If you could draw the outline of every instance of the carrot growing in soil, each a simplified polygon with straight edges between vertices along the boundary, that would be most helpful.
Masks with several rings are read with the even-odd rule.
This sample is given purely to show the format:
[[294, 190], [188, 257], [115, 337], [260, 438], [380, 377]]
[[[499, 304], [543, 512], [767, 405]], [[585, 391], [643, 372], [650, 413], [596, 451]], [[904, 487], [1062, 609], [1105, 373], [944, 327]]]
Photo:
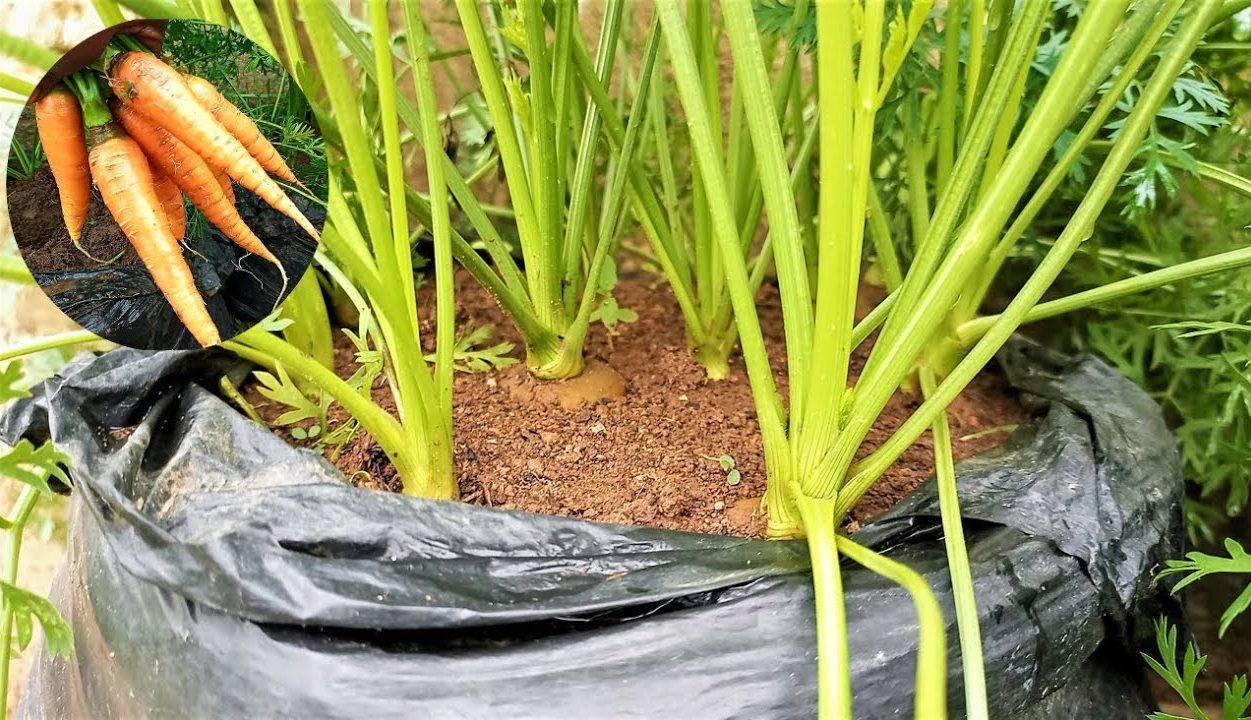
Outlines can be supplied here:
[[269, 173], [293, 184], [302, 185], [274, 147], [251, 119], [230, 102], [208, 81], [198, 76], [187, 74], [184, 78], [188, 86], [200, 104], [212, 114], [214, 118], [242, 144], [256, 161]]
[[212, 167], [223, 171], [232, 179], [255, 193], [272, 207], [292, 219], [313, 238], [320, 239], [318, 232], [280, 187], [265, 171], [242, 144], [215, 119], [210, 112], [200, 105], [180, 73], [149, 53], [131, 51], [118, 54], [111, 63], [109, 72], [114, 93], [122, 102], [160, 125], [198, 154]]
[[35, 103], [35, 115], [38, 134], [57, 186], [65, 225], [75, 246], [82, 250], [80, 240], [86, 221], [91, 198], [88, 154], [85, 141], [82, 111], [76, 98], [70, 91], [62, 87], [57, 87]]
[[183, 324], [200, 344], [206, 346], [221, 342], [218, 331], [195, 284], [194, 278], [181, 250], [181, 246], [171, 232], [155, 190], [151, 171], [140, 146], [115, 124], [111, 122], [89, 129], [92, 147], [89, 154], [91, 173], [104, 201], [155, 282]]
[[169, 177], [181, 192], [204, 214], [205, 218], [240, 247], [275, 265], [282, 276], [283, 288], [278, 297], [283, 297], [288, 281], [285, 269], [279, 260], [250, 229], [234, 207], [231, 197], [227, 197], [212, 170], [203, 158], [169, 132], [132, 108], [124, 105], [114, 107], [114, 115], [144, 152], [157, 171]]

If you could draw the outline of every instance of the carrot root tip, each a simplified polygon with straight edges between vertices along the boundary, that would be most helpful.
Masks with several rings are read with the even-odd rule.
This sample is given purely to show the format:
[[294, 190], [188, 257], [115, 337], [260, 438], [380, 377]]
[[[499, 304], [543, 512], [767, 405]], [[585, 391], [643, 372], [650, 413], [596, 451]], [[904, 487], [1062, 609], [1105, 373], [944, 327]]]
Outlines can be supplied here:
[[84, 255], [94, 262], [103, 265], [111, 265], [121, 258], [125, 253], [124, 249], [112, 258], [107, 260], [98, 258], [89, 252], [81, 243], [79, 238], [71, 237], [73, 245]]

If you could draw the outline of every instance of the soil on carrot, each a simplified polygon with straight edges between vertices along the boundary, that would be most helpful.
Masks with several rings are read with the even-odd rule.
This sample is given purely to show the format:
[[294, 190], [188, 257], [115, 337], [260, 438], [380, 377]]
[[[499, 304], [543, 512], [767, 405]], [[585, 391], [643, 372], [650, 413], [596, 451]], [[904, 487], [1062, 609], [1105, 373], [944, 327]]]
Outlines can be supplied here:
[[[496, 372], [456, 375], [454, 404], [455, 468], [463, 500], [488, 506], [601, 521], [743, 536], [761, 536], [764, 522], [758, 508], [766, 485], [762, 448], [750, 390], [740, 356], [732, 359], [730, 377], [714, 383], [688, 354], [680, 312], [661, 279], [648, 273], [623, 277], [615, 293], [621, 305], [639, 313], [638, 322], [618, 325], [615, 335], [596, 324], [586, 345], [587, 370], [580, 378], [556, 384], [533, 379], [522, 363]], [[997, 445], [1027, 416], [1000, 375], [988, 371], [959, 398], [952, 408], [957, 457], [964, 457]], [[856, 507], [852, 521], [862, 521], [892, 506], [932, 474], [931, 442], [927, 433]], [[361, 433], [333, 461], [360, 486], [395, 491], [402, 489], [391, 465], [371, 438]], [[457, 280], [458, 325], [462, 328], [493, 324], [496, 340], [518, 340], [491, 298], [469, 277], [461, 273]], [[776, 291], [763, 290], [760, 307], [771, 356], [777, 364], [783, 356], [781, 314]], [[917, 405], [917, 399], [900, 395], [891, 401], [864, 451], [883, 441]], [[250, 388], [249, 398], [269, 421], [283, 411]], [[352, 349], [344, 342], [337, 353], [341, 376], [352, 373]], [[734, 484], [718, 460], [729, 455], [740, 477]], [[384, 407], [394, 407], [384, 386], [378, 385], [373, 395]], [[435, 330], [428, 319], [423, 324], [423, 338], [432, 338]], [[857, 371], [864, 358], [863, 351], [856, 356]]]
[[97, 260], [111, 260], [116, 257], [115, 265], [140, 265], [140, 260], [94, 188], [86, 226], [80, 239], [83, 250], [76, 248], [71, 241], [60, 211], [58, 191], [50, 169], [45, 165], [26, 181], [11, 182], [8, 197], [10, 218], [23, 260], [32, 273], [47, 274], [91, 269], [101, 266]]

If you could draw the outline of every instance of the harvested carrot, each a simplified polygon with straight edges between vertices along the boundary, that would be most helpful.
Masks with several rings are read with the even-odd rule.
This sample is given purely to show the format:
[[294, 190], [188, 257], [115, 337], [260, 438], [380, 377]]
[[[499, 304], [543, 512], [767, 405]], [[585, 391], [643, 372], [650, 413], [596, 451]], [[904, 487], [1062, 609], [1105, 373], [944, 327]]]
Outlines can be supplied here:
[[139, 145], [157, 170], [170, 178], [177, 187], [204, 214], [205, 218], [239, 246], [275, 265], [282, 276], [284, 295], [287, 282], [286, 270], [277, 258], [248, 227], [231, 202], [222, 191], [213, 172], [203, 159], [169, 132], [133, 109], [124, 105], [115, 108], [114, 113], [127, 132]]
[[251, 119], [225, 98], [209, 81], [195, 75], [185, 74], [184, 78], [188, 86], [201, 105], [208, 110], [221, 125], [243, 144], [250, 154], [267, 172], [293, 184], [301, 184], [274, 147]]
[[235, 195], [233, 189], [231, 178], [225, 172], [218, 170], [213, 170], [210, 168], [214, 173], [219, 186], [231, 205], [235, 205]]
[[154, 190], [160, 202], [170, 230], [176, 240], [181, 241], [185, 238], [186, 224], [186, 216], [181, 193], [178, 187], [167, 174], [150, 162], [150, 169], [153, 175]]
[[220, 335], [208, 311], [178, 242], [170, 231], [154, 187], [149, 165], [140, 146], [113, 122], [91, 129], [91, 148], [89, 155], [91, 175], [106, 205], [176, 314], [195, 339], [204, 346], [220, 343]]
[[110, 76], [114, 94], [125, 103], [164, 128], [198, 154], [212, 167], [223, 170], [231, 178], [255, 193], [272, 207], [292, 219], [313, 238], [319, 239], [319, 234], [276, 182], [270, 178], [242, 144], [213, 118], [212, 114], [198, 103], [180, 74], [168, 65], [151, 54], [131, 51], [119, 54], [111, 63]]
[[38, 134], [58, 189], [63, 219], [72, 241], [78, 246], [87, 217], [91, 198], [88, 151], [86, 147], [82, 111], [76, 98], [69, 90], [57, 87], [35, 103], [35, 115]]

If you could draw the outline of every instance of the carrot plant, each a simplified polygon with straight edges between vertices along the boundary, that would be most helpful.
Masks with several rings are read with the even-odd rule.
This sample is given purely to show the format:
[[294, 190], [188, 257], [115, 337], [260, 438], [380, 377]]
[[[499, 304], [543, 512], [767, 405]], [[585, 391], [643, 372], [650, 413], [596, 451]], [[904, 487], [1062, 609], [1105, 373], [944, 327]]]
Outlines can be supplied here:
[[[637, 152], [658, 52], [658, 32], [654, 29], [642, 55], [640, 86], [625, 124], [619, 107], [607, 99], [604, 90], [612, 82], [626, 3], [622, 0], [608, 0], [594, 60], [590, 56], [573, 3], [546, 4], [538, 0], [522, 0], [513, 8], [504, 4], [487, 12], [474, 0], [458, 0], [455, 4], [478, 81], [507, 185], [522, 262], [521, 268], [502, 248], [499, 229], [491, 226], [483, 207], [471, 196], [454, 167], [456, 199], [495, 262], [494, 277], [461, 254], [462, 264], [495, 295], [524, 338], [529, 369], [539, 378], [560, 379], [581, 373], [586, 335], [600, 303], [611, 299], [614, 255], [621, 235], [630, 187], [641, 185]], [[527, 69], [526, 83], [512, 64], [516, 54], [524, 58]], [[610, 154], [602, 160], [599, 151], [602, 137], [609, 137]], [[607, 162], [610, 178], [600, 184], [600, 162]]]
[[[549, 18], [539, 2], [522, 2], [515, 12], [496, 17], [470, 2], [456, 5], [480, 82], [497, 153], [465, 175], [441, 145], [420, 140], [428, 164], [438, 165], [467, 230], [450, 229], [453, 254], [462, 267], [490, 292], [525, 341], [528, 369], [540, 378], [557, 379], [581, 373], [586, 334], [598, 308], [611, 294], [612, 262], [620, 238], [628, 189], [642, 183], [636, 155], [647, 99], [640, 94], [631, 108], [632, 133], [603, 89], [610, 83], [625, 2], [609, 2], [594, 61], [569, 6]], [[363, 28], [335, 12], [329, 15], [330, 26], [362, 72], [359, 82], [366, 98], [389, 94], [370, 56], [390, 49], [392, 39], [384, 26]], [[513, 208], [505, 214], [483, 203], [474, 195], [473, 184], [487, 175], [497, 161], [503, 168]], [[425, 109], [398, 95], [393, 108], [408, 129], [418, 127]], [[427, 228], [431, 219], [430, 199], [410, 187], [407, 200], [415, 219]], [[607, 134], [614, 150], [607, 161], [621, 181], [599, 183], [601, 136]], [[524, 57], [530, 71], [525, 85], [512, 65], [515, 54]], [[530, 42], [526, 38], [541, 37], [550, 26], [561, 41], [549, 48], [545, 41]], [[520, 264], [504, 236], [515, 230], [520, 246]], [[643, 73], [650, 76], [656, 53], [655, 48], [644, 54]], [[497, 224], [502, 220], [515, 222], [511, 228]], [[571, 140], [577, 127], [579, 142]]]
[[[593, 207], [597, 162], [599, 105], [579, 101], [568, 55], [590, 62], [588, 52], [566, 9], [555, 20], [565, 59], [550, 87], [531, 77], [529, 100], [509, 70], [509, 90], [504, 89], [504, 55], [483, 89], [495, 104], [495, 133], [505, 167], [518, 161], [527, 169], [506, 172], [511, 184], [521, 171], [560, 183], [568, 171], [572, 188], [569, 208], [559, 206], [561, 195], [544, 185], [542, 226], [525, 204], [535, 191], [524, 176], [511, 190], [525, 269], [524, 274], [488, 213], [443, 147], [430, 70], [431, 59], [424, 41], [405, 42], [406, 66], [414, 84], [415, 104], [398, 92], [386, 7], [373, 7], [365, 30], [321, 0], [306, 0], [293, 8], [283, 1], [275, 4], [286, 58], [304, 87], [322, 87], [326, 101], [309, 99], [329, 144], [344, 156], [331, 169], [332, 192], [320, 266], [356, 306], [362, 323], [353, 337], [361, 369], [345, 382], [271, 333], [280, 327], [289, 333], [295, 324], [260, 327], [226, 346], [279, 372], [268, 375], [270, 396], [297, 397], [284, 389], [284, 374], [305, 381], [344, 406], [392, 458], [408, 492], [446, 498], [457, 495], [451, 468], [451, 383], [454, 319], [450, 263], [452, 256], [495, 296], [524, 339], [531, 371], [546, 378], [579, 373], [587, 329], [602, 298], [610, 291], [603, 282], [620, 234], [628, 179], [639, 170], [633, 159], [645, 115], [643, 94], [638, 95], [627, 124], [613, 111], [608, 124], [619, 143], [602, 204]], [[410, 238], [428, 229], [434, 232], [437, 338], [433, 364], [421, 354]], [[575, 113], [582, 117], [584, 153], [554, 157], [554, 141], [546, 138], [523, 156], [510, 109], [506, 126], [501, 108], [515, 106], [527, 123], [546, 126], [525, 138], [560, 134], [565, 149]], [[610, 81], [614, 45], [624, 2], [614, 4], [603, 32], [593, 79], [601, 90]], [[425, 155], [428, 185], [425, 195], [405, 185], [403, 133], [413, 137]], [[498, 30], [521, 44], [526, 33], [540, 34], [545, 18], [536, 4], [525, 20], [514, 18]], [[364, 95], [378, 100], [360, 113], [335, 42], [346, 48]], [[385, 413], [369, 396], [369, 387], [383, 375], [399, 407], [398, 418]], [[459, 7], [472, 46], [486, 37], [488, 23], [474, 6]], [[407, 38], [427, 37], [416, 1], [402, 5]], [[296, 37], [296, 8], [322, 77], [315, 81]], [[644, 58], [641, 84], [653, 73], [659, 33], [654, 31]], [[465, 237], [450, 221], [452, 199], [477, 237]], [[536, 41], [530, 71], [552, 61]], [[253, 36], [267, 31], [251, 21], [244, 27]], [[503, 35], [492, 31], [493, 48], [504, 42]], [[480, 255], [471, 240], [483, 247], [490, 263]], [[476, 61], [487, 62], [479, 46]]]
[[[800, 170], [812, 162], [816, 147], [815, 127], [806, 122], [804, 110], [810, 89], [800, 82], [803, 41], [781, 42], [782, 38], [794, 38], [811, 20], [811, 2], [803, 0], [782, 11], [776, 33], [764, 35], [760, 49], [776, 70], [767, 87], [747, 88], [740, 78], [734, 77], [728, 107], [722, 107], [721, 87], [725, 79], [719, 66], [721, 38], [712, 2], [691, 2], [687, 22], [696, 72], [709, 113], [716, 150], [725, 163], [728, 198], [739, 241], [737, 252], [748, 265], [751, 289], [754, 295], [768, 278], [775, 248], [785, 253], [793, 252], [792, 246], [776, 246], [770, 233], [756, 243], [764, 202], [761, 180], [754, 158], [753, 140], [746, 125], [747, 106], [761, 98], [768, 99], [793, 140], [786, 152], [792, 166]], [[690, 174], [681, 173], [682, 161], [676, 157], [672, 123], [665, 112], [652, 112], [648, 130], [655, 170], [649, 192], [658, 198], [664, 211], [662, 233], [650, 232], [651, 256], [666, 278], [684, 316], [694, 357], [704, 366], [710, 379], [722, 379], [728, 374], [729, 356], [736, 344], [737, 335], [729, 288], [721, 260], [723, 250], [714, 238], [712, 198], [704, 189], [699, 166], [686, 165]], [[802, 217], [811, 217], [811, 175], [794, 171], [791, 182]], [[661, 75], [651, 88], [653, 107], [669, 108], [674, 92], [672, 79]], [[804, 240], [798, 246], [809, 250], [815, 236], [811, 222], [797, 222], [792, 229]], [[791, 307], [809, 300], [796, 293], [783, 293], [783, 304]], [[682, 197], [679, 190], [682, 180], [690, 181], [690, 196]], [[758, 97], [747, 94], [753, 91], [766, 93]], [[657, 227], [655, 220], [643, 227]], [[757, 11], [769, 11], [767, 4]]]
[[[922, 31], [934, 33], [928, 1], [895, 5], [889, 24], [886, 1], [815, 4], [818, 142], [816, 247], [805, 247], [782, 131], [786, 126], [773, 103], [746, 103], [744, 110], [767, 213], [786, 332], [789, 397], [778, 394], [755, 310], [752, 277], [744, 257], [731, 179], [736, 171], [720, 152], [721, 132], [699, 68], [700, 31], [685, 25], [677, 0], [663, 0], [658, 9], [725, 278], [756, 403], [769, 473], [765, 504], [773, 537], [808, 535], [818, 599], [821, 718], [850, 717], [851, 697], [838, 559], [841, 555], [904, 580], [917, 603], [922, 627], [916, 700], [918, 717], [940, 717], [945, 713], [943, 628], [927, 588], [835, 531], [859, 498], [925, 429], [935, 431], [936, 468], [964, 662], [968, 716], [988, 717], [976, 611], [961, 526], [945, 408], [1023, 322], [1196, 274], [1248, 263], [1247, 253], [1178, 266], [1049, 303], [1038, 301], [1099, 218], [1203, 33], [1229, 9], [1217, 0], [1186, 4], [1176, 0], [1087, 4], [1042, 90], [1027, 104], [1020, 91], [1035, 59], [1050, 2], [948, 4], [943, 12], [944, 46], [932, 102], [898, 115], [904, 133], [922, 131], [935, 142], [903, 141], [904, 156], [874, 156], [878, 138], [899, 130], [877, 112], [895, 98], [893, 85]], [[1130, 106], [1081, 202], [1039, 267], [999, 315], [972, 318], [1003, 252], [1014, 245], [1118, 104]], [[866, 224], [888, 252], [875, 184], [879, 173], [903, 177], [913, 241], [911, 260], [895, 274], [884, 268], [891, 295], [863, 321], [854, 322]], [[724, 0], [720, 12], [734, 61], [734, 81], [748, 98], [768, 97], [771, 89], [752, 6], [747, 0]], [[885, 443], [857, 461], [856, 454], [892, 394], [917, 384], [926, 400]], [[850, 352], [876, 330], [877, 338], [858, 380], [849, 383]], [[1135, 93], [1124, 93], [1141, 72], [1147, 75]], [[960, 72], [960, 48], [971, 53]], [[1067, 144], [1051, 162], [1062, 134]]]
[[[438, 162], [427, 163], [429, 202], [421, 205], [421, 226], [432, 230], [435, 253], [435, 353], [431, 362], [422, 350], [410, 236], [410, 204], [416, 199], [405, 181], [398, 85], [390, 46], [379, 43], [366, 61], [377, 82], [379, 109], [369, 125], [360, 113], [333, 27], [338, 11], [321, 0], [301, 0], [295, 9], [283, 3], [282, 13], [299, 11], [314, 57], [306, 61], [298, 44], [284, 48], [297, 69], [308, 69], [315, 60], [326, 99], [309, 100], [331, 147], [341, 154], [331, 162], [328, 219], [317, 261], [330, 278], [345, 292], [362, 318], [358, 333], [353, 334], [360, 370], [347, 380], [271, 332], [282, 324], [254, 328], [227, 347], [279, 372], [279, 379], [294, 375], [342, 405], [389, 455], [409, 493], [447, 499], [458, 496], [451, 465], [451, 393], [455, 321], [452, 276], [452, 233], [445, 168]], [[426, 147], [441, 147], [440, 129], [434, 109], [430, 58], [423, 42], [408, 43], [407, 63], [420, 110], [404, 130], [417, 134]], [[402, 3], [406, 32], [412, 37], [425, 38], [426, 29], [416, 2]], [[385, 412], [371, 397], [373, 381], [382, 376], [397, 404], [397, 417]], [[373, 4], [368, 21], [374, 32], [386, 38], [390, 31], [387, 5]], [[249, 30], [263, 33], [263, 25]]]
[[[717, 376], [737, 335], [754, 395], [769, 479], [765, 502], [771, 537], [808, 537], [816, 591], [820, 718], [851, 717], [850, 663], [840, 561], [845, 557], [904, 586], [915, 601], [920, 630], [915, 700], [917, 717], [946, 716], [946, 625], [933, 594], [919, 575], [837, 532], [856, 502], [922, 433], [932, 429], [944, 534], [951, 568], [969, 718], [988, 717], [976, 609], [961, 525], [946, 408], [1022, 323], [1201, 274], [1251, 264], [1245, 249], [1178, 265], [1047, 302], [1041, 298], [1098, 221], [1207, 28], [1246, 3], [1217, 0], [1106, 0], [1086, 4], [1044, 83], [1027, 83], [1040, 56], [1050, 0], [798, 2], [769, 22], [815, 45], [815, 87], [800, 83], [800, 49], [763, 36], [752, 1], [659, 0], [637, 74], [614, 72], [625, 2], [609, 0], [595, 55], [587, 47], [572, 3], [525, 0], [486, 11], [474, 0], [455, 2], [510, 194], [511, 210], [489, 209], [472, 191], [494, 159], [465, 176], [443, 149], [426, 28], [416, 0], [401, 3], [405, 41], [397, 52], [385, 3], [370, 3], [367, 22], [354, 24], [326, 0], [274, 0], [275, 43], [251, 0], [230, 3], [239, 24], [262, 45], [278, 49], [306, 92], [331, 149], [329, 216], [316, 262], [359, 313], [356, 373], [345, 381], [290, 340], [292, 328], [324, 320], [288, 312], [225, 345], [268, 369], [267, 391], [288, 398], [294, 377], [342, 405], [390, 456], [410, 493], [449, 498], [457, 494], [451, 467], [451, 378], [454, 346], [453, 258], [495, 296], [524, 339], [531, 372], [552, 379], [578, 373], [589, 320], [610, 292], [605, 280], [629, 209], [679, 301], [695, 355]], [[1097, 160], [1088, 187], [1039, 265], [998, 315], [978, 315], [994, 274], [1088, 148]], [[788, 393], [779, 393], [754, 302], [768, 271], [775, 272], [785, 324]], [[412, 260], [413, 237], [434, 237], [434, 359], [423, 356]], [[926, 399], [886, 442], [858, 459], [858, 452], [889, 399], [901, 389], [919, 389]], [[676, 139], [664, 111], [671, 93], [682, 107], [693, 165], [689, 224], [672, 153]], [[867, 239], [890, 295], [863, 320], [854, 317]], [[230, 18], [219, 0], [127, 2], [166, 16], [197, 12], [224, 22]], [[721, 107], [716, 58], [722, 32], [734, 59], [730, 108]], [[404, 184], [405, 154], [419, 146], [427, 162], [425, 193]], [[375, 379], [386, 382], [398, 406], [394, 417], [371, 399]], [[851, 352], [876, 332], [864, 369], [852, 383]], [[496, 222], [513, 219], [522, 257], [518, 263]], [[417, 101], [398, 93], [397, 53]], [[629, 109], [608, 91], [614, 84], [635, 87]], [[903, 205], [909, 245], [886, 210]], [[657, 180], [648, 179], [641, 148], [656, 153]], [[1122, 114], [1111, 137], [1100, 136], [1114, 110]], [[324, 405], [308, 402], [298, 412], [321, 413]], [[756, 241], [761, 216], [769, 221], [761, 244]], [[453, 203], [468, 229], [453, 225]], [[304, 58], [301, 29], [314, 56]]]

